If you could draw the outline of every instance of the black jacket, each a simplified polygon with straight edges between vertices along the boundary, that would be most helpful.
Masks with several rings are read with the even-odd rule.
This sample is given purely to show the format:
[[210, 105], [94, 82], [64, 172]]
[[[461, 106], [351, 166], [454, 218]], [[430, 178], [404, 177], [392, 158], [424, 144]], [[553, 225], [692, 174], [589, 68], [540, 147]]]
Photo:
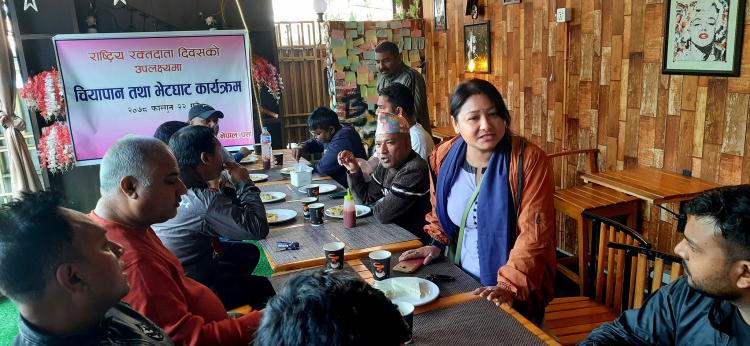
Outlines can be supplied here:
[[699, 293], [688, 286], [687, 278], [683, 276], [671, 284], [660, 289], [656, 293], [649, 297], [640, 309], [632, 309], [625, 312], [611, 324], [606, 323], [592, 332], [579, 346], [604, 345], [713, 345], [729, 346], [750, 345], [750, 327], [743, 321], [737, 308], [728, 302], [708, 297]]

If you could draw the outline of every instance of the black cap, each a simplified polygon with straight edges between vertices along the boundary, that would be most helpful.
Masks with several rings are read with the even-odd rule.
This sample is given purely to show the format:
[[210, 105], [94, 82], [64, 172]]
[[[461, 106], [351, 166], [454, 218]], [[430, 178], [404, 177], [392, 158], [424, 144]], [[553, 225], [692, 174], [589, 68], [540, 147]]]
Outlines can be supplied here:
[[214, 109], [214, 108], [209, 105], [205, 104], [199, 104], [194, 106], [190, 109], [189, 114], [188, 121], [192, 120], [193, 118], [198, 117], [205, 119], [212, 115], [216, 115], [220, 119], [224, 117], [223, 113]]

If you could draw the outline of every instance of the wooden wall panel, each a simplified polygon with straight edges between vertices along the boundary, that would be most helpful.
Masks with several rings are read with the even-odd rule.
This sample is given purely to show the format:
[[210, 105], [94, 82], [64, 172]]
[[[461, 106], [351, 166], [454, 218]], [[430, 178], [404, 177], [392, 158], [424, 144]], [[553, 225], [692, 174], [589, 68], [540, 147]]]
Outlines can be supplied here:
[[[433, 31], [434, 20], [431, 16], [432, 0], [425, 0], [425, 30], [428, 46], [427, 82], [430, 107], [437, 126], [448, 126], [449, 95], [459, 81], [480, 77], [495, 83], [505, 99], [512, 117], [511, 128], [549, 152], [585, 148], [600, 148], [599, 166], [602, 171], [650, 166], [681, 173], [686, 169], [696, 177], [724, 184], [750, 183], [750, 160], [744, 157], [750, 149], [750, 115], [750, 33], [744, 36], [740, 78], [671, 75], [661, 75], [661, 68], [664, 22], [667, 1], [619, 0], [525, 0], [521, 3], [504, 6], [501, 0], [487, 0], [484, 14], [476, 20], [491, 20], [493, 65], [490, 75], [472, 74], [463, 72], [463, 25], [471, 22], [471, 18], [463, 15], [464, 0], [446, 0], [448, 31]], [[671, 217], [661, 217], [659, 209], [645, 205], [639, 224], [640, 230], [663, 251], [670, 251], [681, 238], [674, 230], [676, 226]], [[575, 224], [570, 219], [558, 216], [558, 245], [567, 251], [576, 252]], [[566, 170], [555, 167], [556, 177], [567, 185], [576, 184], [583, 168], [577, 160], [554, 162], [555, 166], [566, 164]], [[573, 9], [572, 22], [556, 24], [554, 12], [559, 6]], [[745, 25], [750, 30], [750, 5]]]

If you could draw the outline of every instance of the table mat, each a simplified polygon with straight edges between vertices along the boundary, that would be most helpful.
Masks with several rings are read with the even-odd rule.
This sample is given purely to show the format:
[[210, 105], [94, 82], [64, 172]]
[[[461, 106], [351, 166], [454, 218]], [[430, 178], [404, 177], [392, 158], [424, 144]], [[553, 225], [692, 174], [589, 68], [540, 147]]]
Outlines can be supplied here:
[[[269, 280], [277, 293], [290, 279], [301, 273], [306, 272], [310, 270], [323, 270], [323, 266], [306, 270], [297, 271], [286, 274], [282, 274], [274, 276], [269, 277]], [[343, 271], [347, 273], [352, 275], [357, 278], [360, 278], [356, 271], [347, 263], [345, 261]]]
[[484, 299], [480, 299], [421, 313], [414, 316], [413, 335], [413, 343], [408, 345], [430, 346], [435, 345], [498, 345], [521, 346], [546, 346], [547, 344], [535, 335], [509, 314], [492, 303]]
[[[397, 271], [391, 270], [391, 277], [402, 277], [415, 276], [420, 278], [424, 278], [429, 274], [439, 274], [453, 276], [455, 280], [448, 282], [439, 282], [437, 284], [440, 289], [439, 297], [446, 297], [454, 295], [473, 291], [482, 285], [461, 269], [451, 263], [442, 256], [432, 261], [429, 265], [423, 265], [414, 272], [410, 274]], [[393, 253], [391, 260], [392, 267], [399, 263], [398, 259], [403, 252]], [[369, 257], [364, 257], [359, 260], [368, 268], [370, 268], [370, 261]]]
[[291, 220], [280, 223], [272, 224], [268, 224], [271, 228], [283, 226], [287, 227], [294, 225], [302, 226], [305, 222], [309, 222], [309, 220], [305, 220], [303, 214], [302, 205], [300, 201], [290, 201], [293, 197], [292, 198], [288, 192], [285, 201], [281, 201], [270, 203], [264, 204], [266, 210], [279, 209], [286, 209], [296, 211], [297, 215]]
[[345, 228], [343, 222], [335, 222], [325, 223], [325, 228], [335, 236], [355, 250], [396, 243], [417, 239], [414, 235], [401, 227], [394, 224], [382, 224], [377, 221], [373, 215], [368, 217], [358, 218], [356, 227], [352, 228]]
[[[324, 203], [326, 201], [330, 201], [332, 200], [325, 195], [332, 193], [341, 192], [346, 190], [345, 188], [334, 180], [330, 179], [331, 180], [319, 181], [313, 181], [312, 184], [328, 184], [336, 186], [338, 190], [328, 193], [319, 195], [319, 199]], [[294, 190], [298, 198], [307, 197], [306, 192], [298, 192], [299, 187], [296, 187], [290, 184], [289, 183], [289, 187]], [[336, 199], [342, 204], [343, 204], [343, 199]]]
[[[334, 237], [329, 234], [322, 226], [303, 226], [274, 230], [270, 232], [266, 238], [259, 241], [264, 250], [273, 261], [277, 265], [290, 263], [324, 257], [323, 245], [327, 243], [337, 241]], [[296, 250], [276, 251], [276, 241], [293, 242], [299, 242], [300, 248]], [[345, 248], [345, 253], [350, 251]]]

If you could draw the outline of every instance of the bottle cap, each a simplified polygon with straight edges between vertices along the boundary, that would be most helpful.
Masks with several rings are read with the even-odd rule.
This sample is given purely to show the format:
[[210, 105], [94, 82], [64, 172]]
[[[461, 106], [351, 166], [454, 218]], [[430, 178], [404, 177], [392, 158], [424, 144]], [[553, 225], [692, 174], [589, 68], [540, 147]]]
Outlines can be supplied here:
[[347, 189], [347, 195], [343, 198], [346, 200], [353, 200], [353, 197], [350, 192], [350, 189]]
[[267, 131], [267, 127], [263, 127], [262, 129], [263, 131]]

